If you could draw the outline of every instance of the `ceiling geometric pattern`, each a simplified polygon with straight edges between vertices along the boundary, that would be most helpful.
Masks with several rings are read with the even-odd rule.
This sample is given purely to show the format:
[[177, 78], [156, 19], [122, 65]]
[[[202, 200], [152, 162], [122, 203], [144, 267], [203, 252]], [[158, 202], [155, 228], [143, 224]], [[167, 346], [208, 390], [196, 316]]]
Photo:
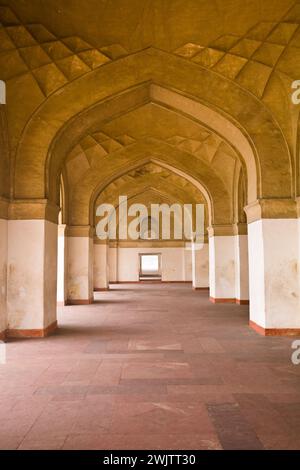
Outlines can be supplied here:
[[[138, 0], [120, 0], [103, 2], [92, 0], [87, 11], [82, 12], [82, 28], [80, 24], [80, 2], [75, 0], [69, 12], [61, 0], [53, 0], [53, 17], [43, 19], [41, 2], [28, 1], [28, 15], [24, 10], [24, 3], [14, 0], [0, 7], [0, 79], [6, 80], [9, 105], [6, 109], [11, 154], [17, 163], [26, 161], [24, 174], [34, 171], [40, 182], [45, 168], [38, 163], [51, 154], [56, 163], [53, 171], [63, 171], [69, 191], [69, 203], [77, 205], [76, 214], [86, 213], [86, 199], [107, 181], [116, 194], [122, 188], [150, 191], [155, 190], [155, 177], [166, 193], [185, 188], [187, 180], [179, 175], [180, 171], [199, 183], [198, 189], [190, 183], [186, 188], [201, 194], [199, 187], [208, 188], [221, 208], [226, 206], [226, 218], [233, 219], [239, 185], [246, 188], [250, 168], [252, 179], [260, 183], [259, 171], [269, 167], [284, 154], [292, 173], [297, 173], [297, 128], [300, 108], [293, 105], [291, 98], [291, 82], [300, 78], [300, 1], [276, 0], [273, 13], [270, 5], [255, 6], [254, 1], [245, 4], [245, 12], [237, 12], [242, 0], [229, 0], [228, 15], [225, 7], [215, 0], [205, 2], [189, 1], [187, 10], [175, 7], [171, 0], [142, 1], [144, 9]], [[256, 164], [250, 167], [248, 149], [237, 130], [250, 136], [263, 162], [256, 175]], [[31, 132], [31, 123], [37, 135], [46, 135], [41, 146], [34, 142], [35, 147], [32, 152], [30, 136], [25, 152], [19, 152], [23, 136]], [[284, 196], [292, 191], [284, 188], [264, 189], [266, 195], [275, 191]], [[215, 29], [204, 25], [219, 9], [221, 13], [215, 20]], [[105, 34], [94, 30], [99, 15], [99, 29], [102, 19], [109, 23], [104, 25]], [[36, 194], [48, 195], [42, 183], [36, 183]], [[289, 171], [279, 166], [278, 172], [285, 182]], [[196, 15], [203, 22], [197, 25], [190, 16], [194, 6]], [[25, 176], [25, 190], [14, 194], [27, 195], [27, 180]], [[174, 29], [175, 20], [179, 13], [183, 16]], [[260, 151], [261, 142], [271, 151]], [[56, 141], [60, 142], [57, 152], [50, 150], [56, 146]], [[173, 165], [179, 173], [166, 170]], [[241, 25], [235, 25], [235, 19], [240, 17]], [[143, 87], [151, 89], [147, 97]], [[217, 86], [222, 90], [213, 96]], [[86, 18], [93, 13], [90, 23]], [[167, 19], [167, 10], [173, 18]], [[112, 182], [115, 175], [119, 183]], [[70, 123], [70, 133], [65, 132]], [[56, 114], [58, 103], [61, 111]], [[243, 106], [243, 98], [249, 106]]]
[[76, 145], [68, 155], [66, 163], [68, 178], [70, 184], [76, 184], [80, 179], [83, 171], [102, 164], [103, 158], [116, 151], [123, 149], [136, 141], [130, 136], [125, 134], [121, 135], [116, 138], [112, 138], [106, 134], [99, 131], [85, 137]]
[[0, 6], [0, 42], [0, 59], [1, 79], [8, 80], [13, 77], [24, 74], [31, 74], [46, 97], [70, 81], [104, 64], [127, 54], [126, 50], [122, 46], [115, 44], [97, 49], [79, 37], [75, 36], [64, 37], [59, 39], [42, 24], [22, 24], [13, 11], [8, 7]]
[[144, 148], [148, 148], [148, 153], [151, 157], [158, 150], [169, 153], [172, 148], [178, 150], [190, 160], [190, 165], [204, 162], [213, 168], [226, 185], [232, 186], [238, 158], [237, 154], [232, 147], [214, 132], [185, 117], [163, 108], [153, 103], [149, 103], [141, 107], [113, 120], [101, 127], [99, 131], [87, 135], [71, 150], [66, 160], [66, 167], [70, 189], [80, 183], [83, 177], [91, 169], [101, 167], [103, 171], [107, 165], [111, 166], [119, 158], [126, 157], [129, 164], [130, 158]]
[[[261, 22], [254, 26], [243, 36], [228, 34], [221, 36], [206, 46], [189, 42], [176, 49], [174, 53], [197, 64], [213, 70], [229, 79], [233, 80], [262, 99], [266, 87], [273, 71], [283, 73], [294, 79], [300, 76], [300, 4], [296, 4], [280, 22]], [[68, 82], [108, 62], [129, 54], [123, 45], [117, 44], [96, 48], [77, 36], [57, 37], [42, 24], [22, 24], [20, 20], [10, 8], [5, 6], [0, 6], [0, 23], [3, 27], [0, 31], [0, 68], [8, 72], [2, 76], [4, 80], [22, 74], [31, 73], [46, 96], [50, 94]], [[9, 67], [4, 67], [8, 59]]]
[[268, 22], [261, 22], [249, 30], [244, 36], [226, 35], [221, 36], [206, 47], [198, 44], [188, 43], [175, 50], [175, 54], [190, 60], [202, 66], [210, 69], [234, 81], [254, 94], [261, 99], [273, 71], [283, 73], [294, 79], [300, 76], [300, 4], [297, 4], [289, 13], [284, 20], [278, 23]]

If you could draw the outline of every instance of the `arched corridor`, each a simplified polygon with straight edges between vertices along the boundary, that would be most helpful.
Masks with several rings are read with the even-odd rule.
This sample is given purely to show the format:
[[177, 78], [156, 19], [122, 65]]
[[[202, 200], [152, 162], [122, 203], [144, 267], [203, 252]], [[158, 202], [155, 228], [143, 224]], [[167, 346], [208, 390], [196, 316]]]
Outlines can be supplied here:
[[[0, 445], [19, 448], [29, 446], [77, 447], [146, 445], [156, 447], [250, 448], [298, 447], [299, 441], [292, 435], [299, 423], [298, 364], [291, 360], [300, 331], [300, 0], [214, 0], [50, 0], [0, 0], [0, 394], [3, 398], [3, 410], [12, 412], [0, 439]], [[54, 430], [43, 440], [39, 435], [50, 427]], [[19, 433], [18, 422], [25, 420]]]
[[222, 309], [209, 301], [207, 291], [193, 291], [185, 284], [114, 284], [108, 293], [97, 293], [94, 305], [59, 308], [58, 317], [60, 327], [54, 335], [34, 341], [20, 339], [8, 344], [9, 369], [0, 371], [1, 383], [10, 383], [0, 391], [2, 424], [0, 434], [1, 448], [39, 449], [44, 448], [67, 449], [246, 449], [299, 448], [299, 399], [300, 372], [290, 363], [291, 343], [288, 338], [263, 338], [248, 328], [248, 306], [224, 305]]

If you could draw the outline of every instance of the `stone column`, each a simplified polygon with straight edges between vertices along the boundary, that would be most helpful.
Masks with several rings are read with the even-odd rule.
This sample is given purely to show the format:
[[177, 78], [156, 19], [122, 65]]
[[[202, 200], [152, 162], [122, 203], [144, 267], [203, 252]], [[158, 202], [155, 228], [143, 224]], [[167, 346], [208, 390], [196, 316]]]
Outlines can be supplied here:
[[109, 245], [108, 241], [98, 240], [100, 239], [95, 239], [94, 242], [94, 291], [104, 291], [109, 289], [109, 268], [108, 264], [109, 260], [108, 261], [109, 251]]
[[192, 282], [192, 250], [190, 249], [186, 249], [186, 246], [185, 249], [183, 251], [183, 259], [184, 257], [183, 264], [183, 280], [186, 282]]
[[250, 296], [250, 325], [258, 332], [265, 335], [300, 334], [300, 299], [299, 264], [299, 221], [297, 217], [297, 209], [296, 202], [288, 199], [282, 200], [260, 200], [245, 208], [248, 222], [249, 264]]
[[57, 276], [57, 306], [63, 306], [67, 304], [67, 244], [66, 229], [66, 225], [60, 224], [58, 227], [58, 253]]
[[31, 203], [21, 202], [10, 204], [8, 227], [8, 270], [7, 313], [7, 335], [19, 337], [25, 336], [34, 337], [42, 337], [52, 332], [56, 327], [57, 253], [57, 222], [58, 207], [36, 201]]
[[68, 293], [67, 300], [68, 304], [89, 304], [93, 302], [93, 229], [89, 226], [69, 226], [67, 232], [68, 242], [68, 263], [67, 267], [68, 273]]
[[223, 302], [234, 303], [236, 298], [236, 288], [235, 281], [236, 271], [235, 248], [235, 243], [234, 226], [230, 225], [226, 226], [214, 226], [209, 228], [209, 276], [210, 298], [212, 302], [217, 303]]
[[209, 247], [207, 242], [198, 245], [192, 244], [192, 285], [194, 289], [201, 289], [209, 287]]
[[109, 245], [108, 255], [109, 271], [109, 282], [114, 283], [118, 282], [118, 244], [115, 242], [111, 242]]
[[7, 326], [7, 261], [8, 239], [8, 223], [7, 219], [8, 215], [8, 203], [5, 199], [0, 199], [0, 261], [0, 341], [5, 340], [5, 333]]
[[249, 277], [248, 254], [248, 245], [247, 224], [239, 224], [236, 226], [238, 234], [235, 237], [235, 296], [237, 304], [249, 304]]

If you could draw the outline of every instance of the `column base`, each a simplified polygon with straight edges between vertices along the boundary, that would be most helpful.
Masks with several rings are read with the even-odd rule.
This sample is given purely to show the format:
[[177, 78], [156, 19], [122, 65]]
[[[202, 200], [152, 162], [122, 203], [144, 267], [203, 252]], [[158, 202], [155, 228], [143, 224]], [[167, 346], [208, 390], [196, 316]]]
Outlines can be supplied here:
[[245, 300], [233, 298], [216, 298], [210, 297], [210, 301], [213, 303], [234, 303], [240, 305], [249, 305], [249, 300]]
[[249, 326], [262, 336], [300, 336], [300, 328], [265, 328], [260, 326], [254, 322], [250, 320], [249, 322]]
[[68, 299], [67, 301], [67, 305], [89, 305], [93, 303], [94, 299], [92, 298], [88, 299]]
[[250, 303], [250, 301], [249, 300], [237, 299], [236, 300], [236, 304], [241, 305], [249, 305]]
[[236, 299], [234, 298], [216, 298], [210, 297], [210, 301], [213, 303], [236, 303]]
[[47, 327], [43, 329], [7, 329], [5, 334], [7, 338], [41, 338], [46, 337], [53, 333], [56, 330], [57, 326], [57, 321], [55, 321]]
[[6, 333], [7, 332], [3, 331], [1, 332], [0, 333], [0, 341], [5, 341], [6, 337]]

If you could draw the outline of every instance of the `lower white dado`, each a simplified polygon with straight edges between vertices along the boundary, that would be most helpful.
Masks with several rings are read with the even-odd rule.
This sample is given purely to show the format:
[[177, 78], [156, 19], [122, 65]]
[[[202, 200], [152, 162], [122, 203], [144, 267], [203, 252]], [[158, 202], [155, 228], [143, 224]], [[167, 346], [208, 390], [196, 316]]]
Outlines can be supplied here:
[[210, 288], [210, 297], [213, 302], [235, 302], [241, 304], [247, 304], [249, 300], [248, 275], [248, 239], [247, 235], [236, 235], [232, 236], [214, 236], [209, 238], [209, 266]]
[[66, 229], [66, 225], [59, 225], [58, 228], [57, 258], [57, 305], [62, 306], [66, 305], [67, 301], [67, 289], [68, 285], [67, 268], [67, 261], [68, 263], [67, 254], [67, 242], [68, 238], [65, 235]]
[[93, 256], [94, 260], [93, 267], [93, 274], [94, 290], [107, 290], [109, 285], [109, 264], [108, 258], [109, 252], [109, 248], [108, 244], [100, 244], [94, 243], [94, 251]]
[[7, 314], [7, 327], [8, 335], [15, 336], [44, 336], [56, 326], [57, 289], [57, 225], [46, 220], [8, 220], [8, 237]]
[[7, 308], [6, 304], [7, 290], [7, 248], [8, 236], [7, 232], [8, 228], [8, 223], [6, 219], [0, 219], [0, 237], [1, 241], [0, 246], [0, 340], [4, 339], [4, 333], [6, 329], [7, 323]]
[[235, 273], [235, 236], [214, 236], [209, 238], [209, 267], [210, 289], [210, 296], [213, 301], [222, 301], [226, 300], [231, 301], [235, 301], [236, 296]]
[[68, 275], [68, 297], [67, 302], [71, 304], [87, 304], [92, 302], [93, 298], [93, 241], [91, 237], [87, 236], [69, 236], [67, 241], [68, 245], [68, 263], [67, 267]]
[[192, 251], [192, 276], [193, 288], [196, 289], [209, 288], [209, 248], [207, 243], [203, 243], [205, 244], [194, 245]]
[[299, 236], [298, 228], [299, 224], [298, 219], [264, 219], [253, 222], [248, 225], [249, 261], [250, 305], [250, 324], [257, 330], [267, 331], [279, 330], [284, 331], [293, 330], [299, 334], [300, 330], [300, 309]]

